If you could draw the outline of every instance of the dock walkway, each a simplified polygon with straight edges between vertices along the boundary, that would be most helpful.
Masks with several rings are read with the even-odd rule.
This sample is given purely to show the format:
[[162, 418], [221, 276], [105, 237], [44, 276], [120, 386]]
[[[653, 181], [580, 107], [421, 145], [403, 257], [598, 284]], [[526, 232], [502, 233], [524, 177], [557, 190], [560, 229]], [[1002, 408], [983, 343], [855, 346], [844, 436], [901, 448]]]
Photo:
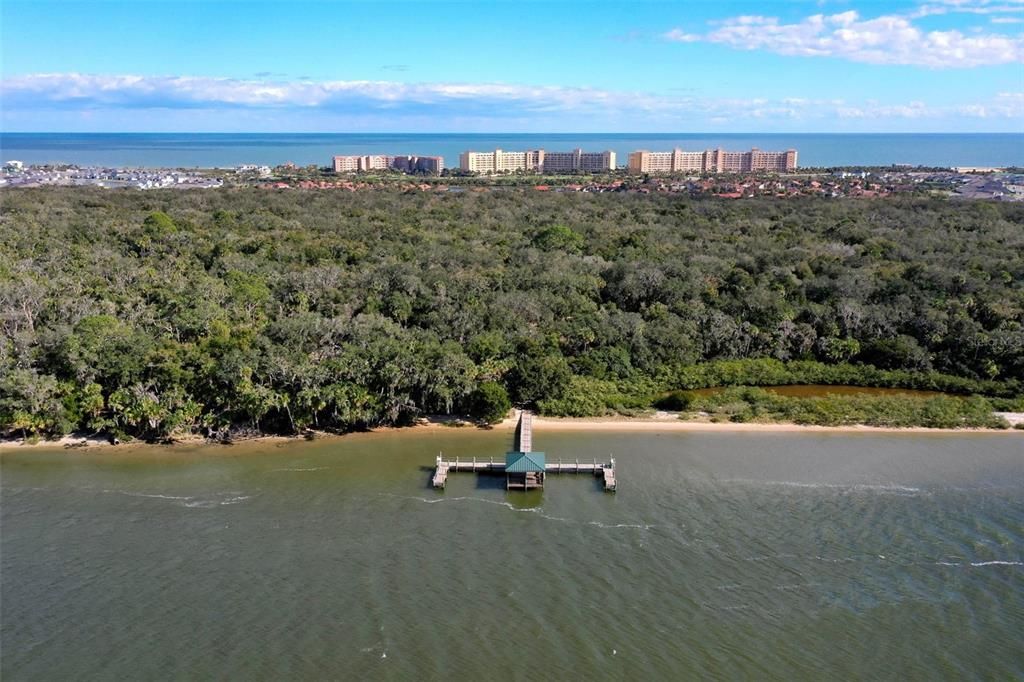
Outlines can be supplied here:
[[[475, 458], [464, 460], [457, 458], [453, 460], [445, 460], [442, 453], [436, 457], [432, 486], [442, 490], [446, 485], [449, 472], [468, 472], [488, 474], [500, 474], [506, 472], [506, 460], [496, 460], [492, 457], [486, 460]], [[596, 458], [590, 462], [580, 462], [580, 460], [547, 462], [543, 465], [543, 474], [589, 474], [603, 478], [604, 491], [614, 492], [616, 488], [615, 459], [610, 457], [607, 462], [599, 462]], [[532, 412], [522, 411], [517, 428], [516, 453], [532, 453]]]

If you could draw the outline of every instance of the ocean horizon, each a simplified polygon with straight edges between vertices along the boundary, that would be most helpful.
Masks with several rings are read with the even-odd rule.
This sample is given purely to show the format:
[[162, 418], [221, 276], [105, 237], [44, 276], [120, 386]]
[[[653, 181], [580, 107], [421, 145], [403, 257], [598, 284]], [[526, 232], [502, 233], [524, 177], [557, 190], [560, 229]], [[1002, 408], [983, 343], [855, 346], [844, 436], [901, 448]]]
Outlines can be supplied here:
[[903, 165], [920, 166], [1024, 166], [1024, 133], [446, 133], [62, 133], [1, 132], [0, 147], [4, 160], [15, 159], [31, 164], [65, 164], [105, 166], [211, 168], [235, 166], [248, 163], [274, 165], [285, 163], [328, 165], [333, 155], [364, 154], [407, 154], [443, 156], [446, 168], [457, 166], [459, 154], [467, 150], [485, 151], [498, 148], [510, 150], [543, 148], [554, 152], [580, 147], [588, 151], [615, 150], [619, 167], [625, 165], [629, 153], [638, 149], [669, 150], [677, 147], [690, 150], [721, 148], [744, 151], [754, 147], [765, 150], [797, 149], [800, 167], [869, 166]]

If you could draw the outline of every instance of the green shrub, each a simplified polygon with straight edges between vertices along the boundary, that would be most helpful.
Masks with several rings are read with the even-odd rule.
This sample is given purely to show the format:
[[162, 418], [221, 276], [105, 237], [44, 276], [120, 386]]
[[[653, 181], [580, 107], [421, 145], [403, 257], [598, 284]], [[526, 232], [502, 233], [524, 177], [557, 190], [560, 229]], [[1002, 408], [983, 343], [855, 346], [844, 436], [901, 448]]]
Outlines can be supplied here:
[[761, 421], [784, 421], [809, 425], [836, 426], [860, 424], [887, 427], [972, 428], [1007, 428], [1006, 421], [993, 414], [992, 403], [983, 397], [923, 396], [828, 395], [821, 397], [797, 397], [781, 396], [762, 389], [747, 387], [733, 387], [693, 400], [692, 408], [710, 413], [713, 421], [730, 420], [736, 422]]
[[975, 394], [1020, 400], [1020, 382], [971, 379], [929, 371], [885, 370], [869, 365], [860, 365], [844, 363], [832, 365], [810, 360], [783, 361], [767, 358], [724, 360], [688, 365], [677, 365], [659, 377], [674, 389], [695, 389], [728, 386], [759, 386], [816, 384], [928, 390], [968, 395]]
[[472, 410], [472, 416], [488, 423], [496, 423], [501, 421], [508, 413], [511, 408], [511, 402], [505, 387], [495, 381], [489, 381], [481, 384], [474, 393], [471, 400]]
[[672, 392], [657, 399], [654, 404], [655, 407], [662, 410], [675, 411], [688, 411], [693, 403], [694, 397], [690, 391], [681, 391], [677, 390]]

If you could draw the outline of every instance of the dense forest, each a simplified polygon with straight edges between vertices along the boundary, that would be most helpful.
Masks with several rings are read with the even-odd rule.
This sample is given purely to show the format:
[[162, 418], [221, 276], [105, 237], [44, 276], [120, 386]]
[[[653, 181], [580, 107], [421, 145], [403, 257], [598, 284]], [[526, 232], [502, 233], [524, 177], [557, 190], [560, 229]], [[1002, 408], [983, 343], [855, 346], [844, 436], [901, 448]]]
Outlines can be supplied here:
[[704, 386], [813, 382], [929, 388], [1019, 401], [1024, 375], [1024, 205], [916, 199], [878, 200], [774, 199], [736, 201], [658, 196], [536, 192], [523, 189], [451, 192], [318, 192], [247, 189], [145, 192], [52, 187], [0, 193], [0, 432], [50, 436], [78, 429], [153, 440], [188, 432], [221, 435], [240, 430], [291, 433], [307, 428], [343, 430], [408, 421], [421, 414], [458, 413], [489, 420], [518, 403], [552, 414], [586, 415], [646, 409], [671, 390]]

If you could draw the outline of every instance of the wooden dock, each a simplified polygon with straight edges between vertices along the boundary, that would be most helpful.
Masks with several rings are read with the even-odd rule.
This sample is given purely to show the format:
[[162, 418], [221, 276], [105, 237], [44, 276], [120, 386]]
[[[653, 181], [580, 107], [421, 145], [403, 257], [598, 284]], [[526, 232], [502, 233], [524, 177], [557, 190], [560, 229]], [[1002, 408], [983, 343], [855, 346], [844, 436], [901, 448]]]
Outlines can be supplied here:
[[520, 452], [532, 452], [532, 412], [528, 411], [521, 411], [517, 429], [518, 433], [516, 450]]
[[[436, 459], [432, 485], [436, 488], [444, 488], [450, 472], [468, 472], [488, 474], [501, 474], [505, 472], [505, 461], [497, 461], [492, 458], [486, 460], [475, 458], [464, 460], [457, 458], [453, 460], [445, 460], [442, 453]], [[589, 474], [602, 478], [605, 491], [614, 492], [616, 488], [615, 459], [611, 457], [607, 463], [598, 462], [595, 458], [592, 462], [566, 461], [546, 462], [545, 474]]]
[[[542, 473], [532, 478], [533, 486], [526, 482], [508, 486], [520, 488], [543, 487], [543, 477], [547, 474], [589, 474], [602, 478], [605, 491], [614, 492], [616, 488], [615, 459], [610, 457], [607, 462], [600, 462], [595, 459], [591, 462], [565, 461], [544, 462]], [[506, 463], [509, 459], [497, 460], [492, 457], [485, 460], [481, 458], [446, 460], [441, 453], [436, 458], [432, 484], [434, 488], [444, 489], [450, 472], [468, 472], [484, 474], [506, 474]], [[539, 454], [542, 458], [544, 453], [532, 453], [532, 413], [523, 411], [517, 428], [516, 451], [509, 454]]]
[[448, 475], [450, 468], [447, 462], [442, 462], [442, 460], [440, 453], [437, 458], [437, 466], [433, 477], [432, 482], [434, 488], [444, 488], [446, 484]]

